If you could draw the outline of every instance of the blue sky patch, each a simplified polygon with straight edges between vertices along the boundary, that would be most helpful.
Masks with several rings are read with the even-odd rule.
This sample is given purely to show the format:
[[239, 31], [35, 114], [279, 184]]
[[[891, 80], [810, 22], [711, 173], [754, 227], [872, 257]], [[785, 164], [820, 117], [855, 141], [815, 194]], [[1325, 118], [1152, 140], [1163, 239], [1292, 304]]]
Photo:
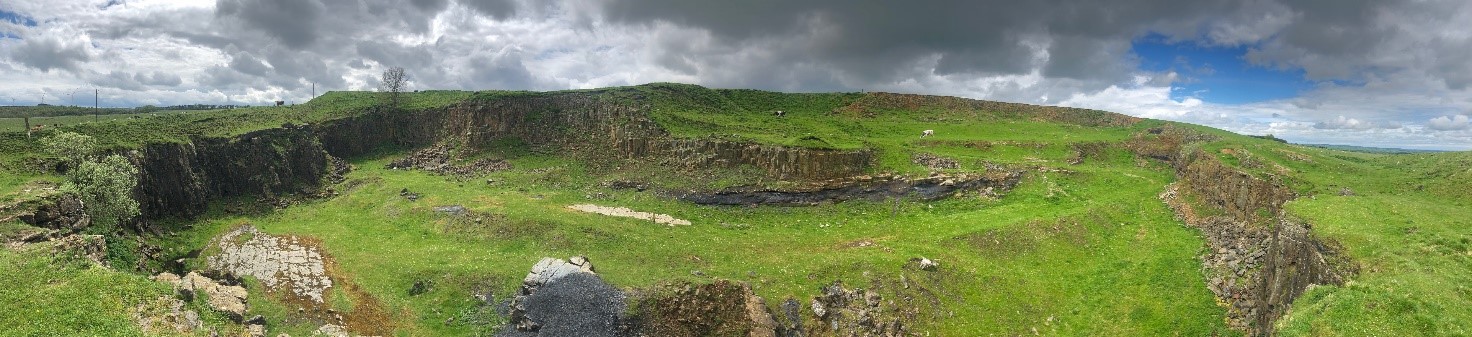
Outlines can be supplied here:
[[1193, 42], [1169, 42], [1161, 36], [1149, 36], [1132, 41], [1132, 50], [1139, 57], [1141, 70], [1159, 72], [1176, 71], [1180, 78], [1172, 85], [1171, 98], [1176, 101], [1187, 97], [1196, 97], [1206, 102], [1224, 104], [1243, 104], [1295, 97], [1313, 86], [1312, 82], [1305, 80], [1304, 73], [1301, 69], [1286, 70], [1249, 64], [1244, 58], [1250, 46], [1226, 47], [1201, 46]]
[[35, 20], [27, 16], [14, 12], [0, 10], [0, 20], [8, 21], [20, 25], [32, 27], [39, 25]]

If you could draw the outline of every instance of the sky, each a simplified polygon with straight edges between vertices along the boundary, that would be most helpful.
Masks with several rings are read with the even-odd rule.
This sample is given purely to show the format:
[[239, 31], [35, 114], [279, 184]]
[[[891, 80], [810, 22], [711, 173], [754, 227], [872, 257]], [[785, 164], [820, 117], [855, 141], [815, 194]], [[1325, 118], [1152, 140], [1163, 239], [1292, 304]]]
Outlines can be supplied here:
[[1246, 134], [1270, 134], [1293, 142], [1472, 151], [1472, 0], [1115, 0], [1069, 1], [962, 0], [948, 1], [774, 0], [724, 1], [646, 0], [249, 0], [184, 1], [144, 0], [0, 0], [0, 105], [64, 104], [91, 105], [94, 89], [105, 106], [204, 104], [266, 104], [277, 99], [300, 103], [329, 90], [374, 90], [384, 68], [405, 67], [412, 89], [553, 90], [677, 82], [720, 88], [750, 88], [792, 92], [885, 91], [1100, 109], [1136, 116], [1201, 124]]

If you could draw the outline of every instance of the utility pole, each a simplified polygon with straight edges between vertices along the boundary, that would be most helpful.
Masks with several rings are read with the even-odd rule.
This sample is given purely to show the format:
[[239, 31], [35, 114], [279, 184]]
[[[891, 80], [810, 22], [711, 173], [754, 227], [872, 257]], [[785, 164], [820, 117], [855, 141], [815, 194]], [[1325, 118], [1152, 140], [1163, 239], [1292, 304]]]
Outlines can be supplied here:
[[99, 119], [98, 115], [100, 111], [99, 107], [100, 97], [99, 99], [100, 90], [94, 88], [94, 121], [98, 121]]

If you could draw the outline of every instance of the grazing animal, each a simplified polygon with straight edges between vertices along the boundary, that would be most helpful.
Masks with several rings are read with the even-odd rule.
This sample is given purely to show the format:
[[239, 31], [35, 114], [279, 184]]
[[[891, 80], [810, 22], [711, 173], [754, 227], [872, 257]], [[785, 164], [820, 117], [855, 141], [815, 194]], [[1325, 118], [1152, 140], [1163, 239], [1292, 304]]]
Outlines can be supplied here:
[[924, 130], [923, 129], [921, 138], [932, 136], [934, 135], [934, 130]]
[[785, 115], [785, 111], [778, 110], [778, 111], [773, 112], [774, 116], [780, 117], [784, 117]]

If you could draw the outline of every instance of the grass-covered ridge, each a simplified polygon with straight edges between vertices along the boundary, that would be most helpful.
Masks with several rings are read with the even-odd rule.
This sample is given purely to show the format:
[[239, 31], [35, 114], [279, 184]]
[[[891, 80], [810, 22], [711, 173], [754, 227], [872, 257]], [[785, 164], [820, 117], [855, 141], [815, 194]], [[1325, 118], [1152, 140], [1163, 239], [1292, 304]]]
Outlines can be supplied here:
[[[647, 288], [673, 280], [708, 282], [716, 278], [748, 282], [772, 309], [789, 296], [806, 305], [818, 288], [837, 280], [859, 288], [902, 279], [930, 294], [918, 298], [919, 315], [912, 331], [937, 335], [1235, 335], [1223, 320], [1225, 311], [1206, 288], [1200, 260], [1204, 243], [1195, 229], [1183, 226], [1157, 197], [1176, 178], [1172, 164], [1132, 153], [1126, 143], [1156, 127], [1169, 126], [1209, 136], [1186, 148], [1256, 177], [1280, 179], [1298, 196], [1285, 207], [1289, 216], [1311, 222], [1315, 236], [1341, 244], [1361, 271], [1345, 286], [1319, 286], [1298, 300], [1277, 327], [1283, 335], [1465, 335], [1472, 312], [1472, 212], [1472, 157], [1465, 153], [1394, 155], [1347, 152], [1294, 145], [1197, 126], [1130, 118], [1097, 111], [993, 103], [944, 97], [875, 93], [785, 93], [661, 83], [628, 87], [552, 92], [499, 91], [414, 93], [407, 111], [526, 98], [577, 95], [636, 107], [673, 136], [825, 149], [876, 151], [876, 174], [977, 173], [996, 166], [1027, 171], [1017, 188], [999, 197], [970, 193], [939, 201], [892, 200], [799, 207], [716, 207], [692, 205], [655, 192], [611, 188], [613, 182], [667, 177], [651, 171], [679, 168], [611, 164], [551, 151], [536, 151], [513, 139], [492, 144], [485, 153], [468, 153], [464, 159], [507, 159], [513, 168], [468, 180], [384, 167], [404, 154], [398, 149], [349, 160], [356, 168], [332, 188], [341, 195], [272, 211], [246, 198], [219, 202], [202, 219], [165, 223], [179, 235], [147, 236], [165, 259], [184, 257], [224, 231], [249, 223], [271, 234], [313, 237], [334, 261], [336, 272], [382, 303], [399, 335], [469, 335], [486, 333], [502, 320], [472, 295], [487, 293], [502, 301], [512, 294], [532, 263], [545, 256], [588, 255], [604, 279], [623, 289]], [[303, 105], [173, 114], [63, 127], [95, 135], [118, 150], [151, 142], [237, 135], [286, 123], [313, 124], [362, 114], [378, 103], [372, 93], [334, 92]], [[150, 296], [161, 290], [136, 274], [61, 268], [45, 279], [118, 282], [118, 291], [101, 293], [103, 311], [132, 304], [134, 292]], [[272, 299], [256, 281], [247, 279], [255, 312], [267, 316], [272, 332], [306, 336], [321, 323], [300, 319], [291, 304]], [[632, 208], [692, 221], [691, 226], [667, 227], [636, 219], [606, 217], [567, 210], [568, 205], [585, 203]], [[0, 292], [0, 307], [40, 305], [14, 299], [74, 290], [48, 288], [38, 279], [0, 275], [7, 283], [34, 285], [49, 290]], [[0, 202], [25, 197], [16, 192], [54, 176], [0, 172]], [[0, 133], [6, 164], [21, 165], [33, 149], [20, 133]], [[126, 317], [109, 311], [91, 319], [52, 322], [85, 335], [87, 325], [126, 328]], [[0, 266], [28, 273], [48, 265], [30, 255], [0, 251]], [[761, 173], [736, 168], [695, 184], [736, 186]], [[434, 206], [463, 205], [483, 219], [477, 223], [434, 212]], [[942, 264], [935, 273], [903, 268], [908, 259], [924, 256]], [[344, 290], [329, 294], [331, 306], [351, 315], [356, 303]], [[921, 158], [954, 160], [956, 168], [930, 169]], [[897, 302], [909, 294], [891, 290], [878, 291]], [[422, 195], [416, 202], [399, 195], [404, 188]], [[71, 317], [63, 307], [43, 315]]]

